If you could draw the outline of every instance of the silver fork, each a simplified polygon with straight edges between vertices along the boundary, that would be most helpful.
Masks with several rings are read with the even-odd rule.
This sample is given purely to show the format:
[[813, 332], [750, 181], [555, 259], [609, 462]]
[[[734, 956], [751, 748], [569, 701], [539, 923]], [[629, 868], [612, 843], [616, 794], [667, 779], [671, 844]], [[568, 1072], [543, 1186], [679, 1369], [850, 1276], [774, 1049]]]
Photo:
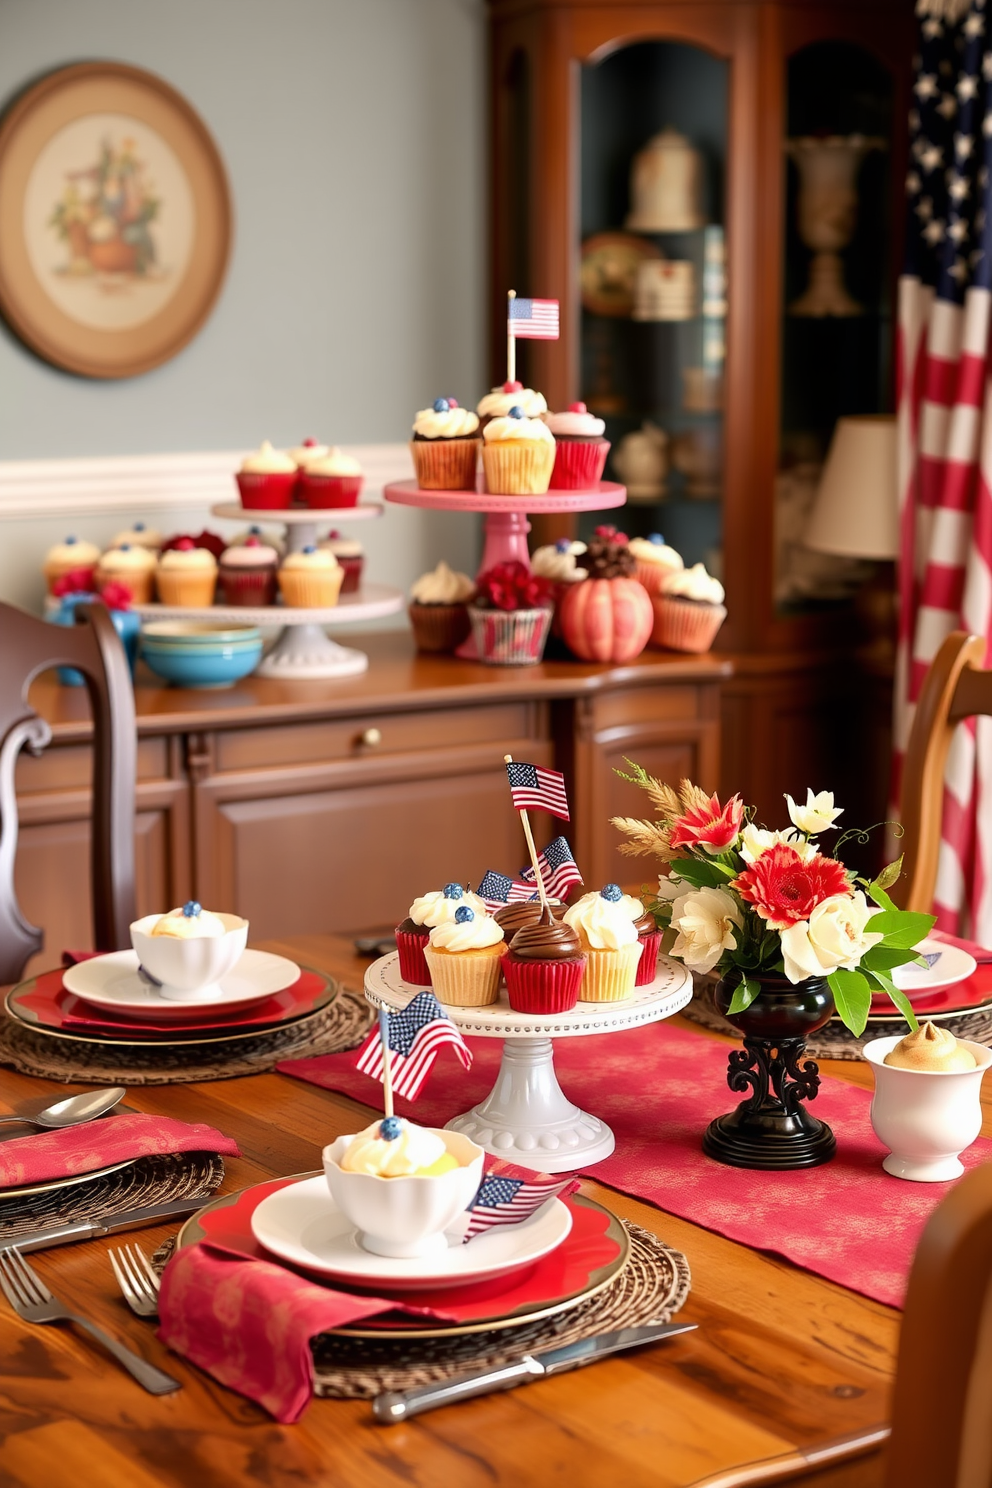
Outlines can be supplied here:
[[158, 1317], [158, 1303], [159, 1278], [139, 1245], [135, 1242], [133, 1249], [129, 1243], [115, 1251], [111, 1246], [108, 1252], [110, 1261], [120, 1289], [131, 1310], [139, 1316], [149, 1318]]
[[152, 1365], [107, 1334], [89, 1319], [73, 1311], [57, 1300], [22, 1256], [16, 1247], [9, 1247], [0, 1252], [0, 1286], [14, 1310], [24, 1320], [33, 1324], [68, 1322], [79, 1326], [111, 1353], [124, 1368], [149, 1392], [159, 1396], [181, 1388], [181, 1383]]

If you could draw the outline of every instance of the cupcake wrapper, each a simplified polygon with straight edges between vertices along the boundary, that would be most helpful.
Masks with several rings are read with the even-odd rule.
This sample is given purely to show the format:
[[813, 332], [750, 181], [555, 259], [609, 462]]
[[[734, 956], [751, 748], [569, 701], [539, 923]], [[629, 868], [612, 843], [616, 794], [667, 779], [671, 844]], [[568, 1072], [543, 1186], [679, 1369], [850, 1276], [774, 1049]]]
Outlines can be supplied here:
[[251, 510], [279, 510], [287, 508], [290, 504], [297, 481], [297, 472], [288, 473], [261, 473], [239, 472], [236, 477], [243, 508]]
[[309, 508], [316, 509], [325, 509], [353, 507], [357, 504], [364, 480], [364, 476], [330, 476], [309, 474], [304, 470], [299, 474], [298, 495]]
[[587, 955], [587, 964], [580, 991], [580, 1000], [584, 1002], [610, 1002], [623, 1000], [633, 992], [641, 951], [640, 943], [636, 941], [631, 945], [622, 947], [616, 950], [588, 950]]
[[551, 624], [552, 610], [548, 608], [512, 611], [484, 610], [472, 606], [468, 609], [477, 650], [482, 661], [488, 664], [511, 665], [532, 665], [540, 662]]
[[[216, 574], [169, 572], [158, 572], [156, 580], [159, 599], [163, 604], [187, 608], [205, 608], [213, 604], [217, 580]], [[139, 603], [145, 601], [134, 600]]]
[[588, 489], [597, 487], [601, 479], [610, 447], [610, 442], [604, 439], [586, 441], [573, 439], [557, 441], [554, 465], [548, 489]]
[[339, 557], [338, 561], [343, 571], [343, 578], [340, 593], [344, 594], [357, 592], [360, 586], [360, 581], [364, 563], [364, 557], [360, 556], [356, 557]]
[[475, 491], [480, 438], [472, 438], [425, 440], [411, 440], [410, 447], [419, 487], [426, 490]]
[[669, 571], [660, 565], [635, 561], [635, 576], [642, 585], [652, 597], [660, 593], [662, 581], [665, 575]]
[[[152, 601], [155, 578], [154, 569], [146, 572], [132, 573], [119, 576], [115, 574], [101, 574], [97, 572], [95, 580], [98, 594], [109, 583], [121, 584], [131, 594], [131, 604], [147, 604]], [[212, 603], [212, 591], [211, 598], [206, 601], [207, 604]]]
[[635, 977], [635, 986], [642, 986], [651, 984], [656, 976], [658, 954], [661, 940], [661, 932], [657, 930], [640, 936], [641, 954]]
[[428, 943], [429, 932], [425, 929], [422, 934], [417, 933], [396, 931], [395, 936], [399, 959], [400, 974], [403, 980], [416, 985], [431, 986], [431, 974], [423, 951]]
[[467, 607], [463, 604], [443, 605], [422, 605], [412, 602], [408, 611], [417, 647], [422, 651], [434, 653], [452, 652], [467, 638], [471, 630], [471, 624]]
[[508, 998], [511, 1008], [522, 1013], [539, 1014], [555, 1014], [571, 1009], [576, 1003], [586, 964], [585, 955], [566, 961], [520, 961], [507, 954], [503, 956], [502, 967], [507, 986]]
[[439, 953], [428, 945], [424, 953], [435, 993], [440, 1002], [460, 1006], [485, 1006], [497, 1001], [501, 969], [501, 955], [480, 953], [468, 951], [448, 954]]
[[339, 567], [335, 569], [309, 572], [302, 570], [280, 570], [278, 576], [279, 587], [285, 604], [292, 608], [330, 608], [337, 604], [343, 581], [343, 570]]
[[270, 605], [274, 602], [276, 590], [275, 567], [261, 567], [256, 569], [220, 571], [218, 582], [224, 604], [231, 606], [257, 607]]
[[655, 646], [686, 652], [701, 653], [709, 650], [727, 614], [726, 607], [686, 599], [676, 596], [660, 594], [652, 597], [655, 619], [651, 640]]
[[483, 445], [483, 457], [487, 491], [492, 494], [543, 494], [547, 492], [555, 459], [555, 447], [543, 441], [531, 440], [527, 441], [498, 441]]

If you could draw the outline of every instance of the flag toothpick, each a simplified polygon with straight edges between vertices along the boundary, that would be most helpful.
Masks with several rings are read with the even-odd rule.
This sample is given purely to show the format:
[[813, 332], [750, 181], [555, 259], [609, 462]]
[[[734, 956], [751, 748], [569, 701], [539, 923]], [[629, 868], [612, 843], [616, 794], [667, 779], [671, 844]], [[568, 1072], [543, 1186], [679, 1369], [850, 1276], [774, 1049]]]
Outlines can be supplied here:
[[512, 304], [516, 296], [516, 291], [511, 289], [508, 293], [507, 332], [507, 381], [513, 383], [516, 379], [515, 350], [515, 339], [512, 315]]
[[[539, 860], [530, 825], [527, 809], [521, 809], [519, 813], [535, 877], [535, 883], [538, 890], [542, 911], [549, 909], [549, 903], [541, 871]], [[504, 762], [509, 765], [513, 763], [512, 756], [508, 754], [504, 756]]]
[[382, 1048], [383, 1074], [382, 1072], [384, 1113], [386, 1118], [390, 1118], [394, 1115], [391, 1073], [391, 1054], [389, 1042], [389, 1010], [385, 1007], [381, 1007], [378, 1015], [379, 1032]]

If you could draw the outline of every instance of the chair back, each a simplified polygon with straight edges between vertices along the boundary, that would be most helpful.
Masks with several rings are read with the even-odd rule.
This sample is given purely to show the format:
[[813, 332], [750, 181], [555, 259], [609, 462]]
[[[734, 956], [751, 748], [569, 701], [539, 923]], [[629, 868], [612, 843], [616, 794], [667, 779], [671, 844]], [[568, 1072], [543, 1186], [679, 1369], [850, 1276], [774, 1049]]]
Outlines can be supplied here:
[[975, 715], [992, 713], [992, 672], [981, 669], [986, 647], [982, 638], [959, 631], [947, 636], [929, 669], [918, 700], [904, 764], [901, 798], [901, 818], [904, 829], [904, 865], [902, 878], [892, 891], [893, 898], [904, 908], [929, 913], [934, 896], [940, 847], [944, 792], [944, 773], [953, 731], [962, 720]]
[[91, 865], [95, 947], [103, 952], [130, 947], [129, 926], [135, 917], [134, 840], [136, 761], [136, 730], [133, 687], [123, 646], [104, 605], [96, 601], [77, 607], [75, 627], [55, 626], [0, 602], [0, 984], [18, 980], [28, 959], [43, 946], [43, 932], [27, 922], [15, 897], [14, 874], [18, 826], [15, 786], [16, 761], [22, 747], [38, 754], [52, 736], [48, 726], [26, 702], [30, 683], [39, 672], [58, 665], [76, 668], [83, 674], [90, 698], [94, 731], [93, 799]]

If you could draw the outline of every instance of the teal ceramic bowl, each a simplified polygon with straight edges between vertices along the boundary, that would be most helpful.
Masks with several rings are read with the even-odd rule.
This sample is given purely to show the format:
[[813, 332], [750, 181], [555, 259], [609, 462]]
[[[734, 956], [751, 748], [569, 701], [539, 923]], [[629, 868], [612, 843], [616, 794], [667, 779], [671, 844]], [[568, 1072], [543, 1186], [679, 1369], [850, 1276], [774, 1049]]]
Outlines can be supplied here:
[[224, 639], [223, 635], [197, 639], [160, 637], [143, 633], [141, 641], [141, 654], [149, 669], [164, 680], [176, 686], [198, 689], [217, 689], [231, 686], [254, 670], [262, 656], [263, 643], [257, 631], [245, 638]]

